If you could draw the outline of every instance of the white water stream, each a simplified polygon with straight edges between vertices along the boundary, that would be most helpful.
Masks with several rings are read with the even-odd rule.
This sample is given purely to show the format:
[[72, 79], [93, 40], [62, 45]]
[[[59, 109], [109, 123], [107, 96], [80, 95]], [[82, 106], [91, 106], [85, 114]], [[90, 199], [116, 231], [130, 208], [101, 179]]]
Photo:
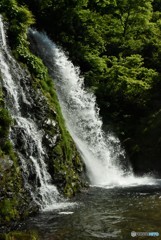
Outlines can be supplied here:
[[124, 169], [121, 164], [120, 157], [124, 155], [124, 151], [121, 149], [119, 140], [112, 134], [103, 132], [102, 127], [102, 121], [99, 116], [99, 111], [94, 94], [88, 91], [84, 87], [84, 80], [80, 73], [79, 68], [75, 67], [63, 51], [52, 42], [46, 35], [35, 30], [30, 29], [29, 34], [34, 50], [42, 59], [49, 70], [50, 75], [53, 77], [63, 115], [65, 119], [66, 125], [77, 146], [78, 149], [85, 163], [88, 176], [92, 185], [102, 186], [103, 187], [126, 186], [144, 184], [155, 184], [155, 180], [150, 177], [144, 177], [140, 178], [134, 176], [131, 167]]
[[[43, 147], [42, 142], [42, 132], [32, 118], [26, 115], [22, 114], [21, 104], [25, 103], [32, 108], [32, 101], [28, 100], [26, 93], [21, 86], [20, 82], [25, 76], [25, 71], [19, 66], [11, 55], [8, 47], [6, 41], [6, 36], [2, 19], [0, 15], [0, 74], [2, 78], [2, 86], [5, 90], [6, 105], [10, 113], [12, 118], [15, 122], [15, 124], [10, 130], [10, 139], [15, 147], [17, 141], [21, 141], [20, 149], [21, 147], [23, 151], [17, 150], [21, 163], [23, 171], [25, 184], [26, 188], [29, 190], [32, 197], [35, 202], [39, 205], [41, 209], [61, 208], [69, 204], [61, 202], [59, 203], [57, 201], [61, 199], [57, 189], [52, 183], [51, 177], [48, 172], [47, 167], [45, 161], [46, 153]], [[29, 179], [30, 172], [34, 173], [36, 180], [32, 183]], [[20, 139], [17, 138], [21, 135]]]

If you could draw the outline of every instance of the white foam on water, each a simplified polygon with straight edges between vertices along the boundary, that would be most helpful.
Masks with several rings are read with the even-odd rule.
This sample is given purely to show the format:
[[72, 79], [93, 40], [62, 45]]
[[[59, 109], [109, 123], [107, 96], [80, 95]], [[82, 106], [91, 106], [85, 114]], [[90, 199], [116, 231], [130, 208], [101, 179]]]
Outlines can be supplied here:
[[70, 207], [70, 209], [77, 206], [78, 204], [75, 202], [71, 202], [65, 201], [67, 202], [63, 201], [65, 202], [58, 202], [55, 204], [51, 204], [42, 209], [43, 212], [49, 212], [54, 210], [65, 209], [69, 209]]
[[75, 212], [59, 212], [59, 215], [70, 215], [74, 213]]

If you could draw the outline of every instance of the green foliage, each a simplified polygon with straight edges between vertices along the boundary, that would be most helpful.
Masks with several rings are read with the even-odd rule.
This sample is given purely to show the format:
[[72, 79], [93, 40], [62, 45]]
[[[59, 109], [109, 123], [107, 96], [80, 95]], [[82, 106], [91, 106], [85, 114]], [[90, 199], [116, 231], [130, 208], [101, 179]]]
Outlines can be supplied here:
[[119, 58], [113, 57], [108, 59], [107, 63], [108, 67], [108, 77], [101, 82], [96, 90], [97, 100], [98, 98], [101, 108], [101, 112], [104, 118], [107, 123], [112, 122], [112, 128], [114, 125], [114, 130], [117, 134], [123, 141], [125, 140], [124, 144], [127, 149], [127, 152], [130, 156], [133, 162], [132, 158], [138, 158], [132, 154], [134, 146], [138, 144], [137, 137], [139, 137], [139, 132], [136, 137], [137, 130], [141, 124], [141, 119], [143, 118], [145, 122], [146, 120], [145, 116], [149, 114], [149, 109], [151, 112], [154, 107], [151, 103], [154, 101], [153, 96], [154, 87], [158, 81], [159, 76], [157, 72], [152, 69], [148, 69], [144, 67], [144, 62], [140, 55], [132, 55], [125, 58], [121, 57]]
[[11, 117], [9, 115], [8, 111], [5, 109], [1, 107], [0, 108], [0, 135], [3, 139], [4, 138], [8, 136], [9, 128], [9, 127], [11, 123]]
[[36, 233], [34, 232], [26, 232], [28, 233], [24, 232], [11, 232], [7, 234], [0, 234], [0, 239], [3, 240], [37, 240], [39, 239]]
[[23, 41], [20, 42], [22, 43], [18, 45], [15, 51], [16, 53], [14, 54], [18, 54], [18, 57], [21, 62], [25, 63], [32, 74], [35, 75], [36, 78], [41, 79], [46, 79], [48, 75], [47, 70], [43, 64], [41, 59], [32, 54], [29, 49]]
[[4, 14], [10, 22], [9, 31], [9, 35], [10, 41], [13, 47], [17, 46], [21, 41], [23, 37], [24, 41], [25, 40], [27, 36], [26, 35], [28, 27], [35, 22], [33, 16], [29, 10], [26, 7], [20, 6], [17, 5], [17, 1], [15, 0], [2, 0], [0, 4], [0, 12], [4, 13]]
[[108, 70], [107, 78], [107, 82], [104, 82], [100, 87], [104, 95], [105, 93], [114, 97], [114, 102], [117, 98], [124, 99], [125, 102], [140, 104], [138, 105], [144, 106], [150, 98], [150, 91], [158, 75], [153, 69], [148, 69], [142, 66], [144, 65], [143, 60], [140, 55], [131, 55], [131, 56], [124, 58], [120, 57], [118, 60], [116, 57], [110, 58], [107, 65], [111, 65]]
[[77, 12], [83, 33], [84, 35], [85, 33], [85, 39], [79, 39], [84, 41], [82, 42], [86, 45], [89, 45], [90, 48], [98, 51], [101, 52], [104, 50], [105, 50], [105, 40], [106, 28], [107, 30], [106, 24], [107, 24], [105, 20], [99, 13], [95, 12], [91, 12], [90, 9], [82, 9]]
[[5, 218], [5, 221], [8, 222], [12, 220], [17, 218], [18, 217], [18, 213], [16, 209], [16, 204], [17, 206], [15, 199], [10, 199], [5, 198], [4, 200], [0, 202], [0, 212], [1, 218]]
[[11, 125], [12, 121], [12, 120], [9, 114], [7, 109], [4, 108], [4, 105], [2, 91], [0, 91], [0, 156], [4, 155], [3, 154], [3, 153], [8, 154], [10, 154], [12, 150], [11, 151], [12, 147], [10, 141], [8, 139], [9, 129]]

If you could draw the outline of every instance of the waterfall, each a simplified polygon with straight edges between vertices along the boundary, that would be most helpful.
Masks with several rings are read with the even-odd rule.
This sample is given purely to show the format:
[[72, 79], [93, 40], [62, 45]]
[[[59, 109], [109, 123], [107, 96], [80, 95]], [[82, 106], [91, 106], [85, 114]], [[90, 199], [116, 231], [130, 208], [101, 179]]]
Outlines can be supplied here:
[[40, 33], [35, 30], [29, 29], [29, 36], [31, 43], [31, 48], [34, 52], [36, 54], [41, 57], [47, 67], [48, 67], [50, 75], [53, 77], [59, 100], [62, 110], [63, 115], [65, 119], [66, 125], [77, 147], [86, 166], [87, 174], [92, 185], [108, 187], [144, 184], [152, 184], [153, 180], [149, 177], [138, 178], [134, 176], [130, 166], [125, 168], [123, 166], [120, 159], [124, 158], [124, 152], [121, 148], [119, 140], [111, 133], [105, 133], [102, 129], [102, 121], [99, 115], [99, 111], [94, 94], [84, 88], [84, 80], [80, 73], [79, 68], [74, 66], [63, 51], [52, 42], [44, 33]]
[[5, 36], [4, 27], [1, 15], [0, 18], [0, 41], [2, 46], [6, 49], [6, 40]]
[[[42, 143], [43, 133], [42, 128], [41, 130], [36, 121], [32, 115], [34, 104], [32, 97], [31, 98], [32, 93], [29, 87], [30, 77], [26, 71], [20, 67], [18, 63], [14, 59], [11, 55], [8, 47], [7, 46], [6, 36], [2, 19], [0, 15], [0, 72], [2, 80], [2, 86], [5, 91], [5, 102], [8, 109], [15, 124], [11, 127], [10, 132], [10, 139], [20, 159], [23, 172], [24, 183], [26, 188], [30, 193], [34, 201], [39, 205], [41, 209], [47, 208], [51, 205], [55, 205], [60, 198], [57, 188], [52, 184], [52, 180], [50, 174], [48, 173], [47, 166], [45, 162], [47, 155], [46, 150]], [[39, 93], [36, 94], [39, 96]]]

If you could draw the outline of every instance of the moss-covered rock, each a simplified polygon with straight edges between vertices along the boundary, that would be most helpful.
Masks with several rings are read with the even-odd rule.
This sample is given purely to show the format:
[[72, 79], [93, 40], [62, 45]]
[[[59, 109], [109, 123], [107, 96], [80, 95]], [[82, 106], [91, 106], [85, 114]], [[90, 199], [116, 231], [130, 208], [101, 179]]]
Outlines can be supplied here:
[[[39, 58], [32, 54], [29, 48], [29, 43], [27, 39], [27, 28], [35, 21], [31, 13], [26, 7], [18, 5], [16, 0], [2, 0], [0, 4], [0, 10], [8, 24], [8, 35], [9, 41], [13, 54], [23, 69], [25, 69], [22, 78], [15, 81], [21, 81], [20, 84], [24, 91], [27, 91], [27, 97], [32, 103], [32, 107], [27, 106], [22, 102], [21, 110], [24, 116], [32, 116], [38, 127], [42, 132], [43, 136], [42, 140], [47, 156], [45, 160], [49, 170], [52, 180], [65, 195], [70, 197], [80, 190], [84, 185], [81, 175], [84, 167], [80, 157], [77, 151], [74, 143], [70, 135], [66, 129], [54, 86], [53, 81], [50, 77], [47, 69]], [[22, 171], [20, 167], [20, 163], [21, 157], [16, 154], [17, 149], [20, 153], [24, 153], [25, 150], [21, 141], [21, 131], [18, 132], [14, 127], [16, 123], [11, 119], [10, 114], [6, 109], [7, 105], [7, 100], [5, 100], [5, 94], [1, 90], [0, 101], [0, 174], [0, 220], [1, 224], [9, 225], [11, 221], [16, 221], [28, 216], [30, 214], [38, 211], [38, 207], [33, 202], [27, 189], [25, 189]], [[9, 138], [9, 131], [12, 126], [12, 133], [15, 139], [14, 150]], [[32, 172], [28, 174], [30, 181], [35, 181]], [[18, 62], [15, 66], [15, 67], [19, 68]], [[15, 239], [16, 234], [12, 239]], [[6, 237], [10, 237], [8, 234]]]
[[31, 231], [31, 233], [19, 232], [9, 232], [11, 233], [4, 234], [0, 234], [0, 240], [37, 240], [39, 239], [36, 233], [32, 233]]
[[29, 202], [32, 202], [32, 200], [27, 192], [24, 187], [21, 170], [18, 162], [18, 158], [9, 139], [9, 131], [12, 121], [8, 111], [5, 108], [3, 100], [2, 92], [1, 90], [0, 113], [0, 151], [0, 223], [8, 225], [11, 221], [20, 219], [25, 217], [31, 213], [35, 211], [32, 204], [30, 206]]

